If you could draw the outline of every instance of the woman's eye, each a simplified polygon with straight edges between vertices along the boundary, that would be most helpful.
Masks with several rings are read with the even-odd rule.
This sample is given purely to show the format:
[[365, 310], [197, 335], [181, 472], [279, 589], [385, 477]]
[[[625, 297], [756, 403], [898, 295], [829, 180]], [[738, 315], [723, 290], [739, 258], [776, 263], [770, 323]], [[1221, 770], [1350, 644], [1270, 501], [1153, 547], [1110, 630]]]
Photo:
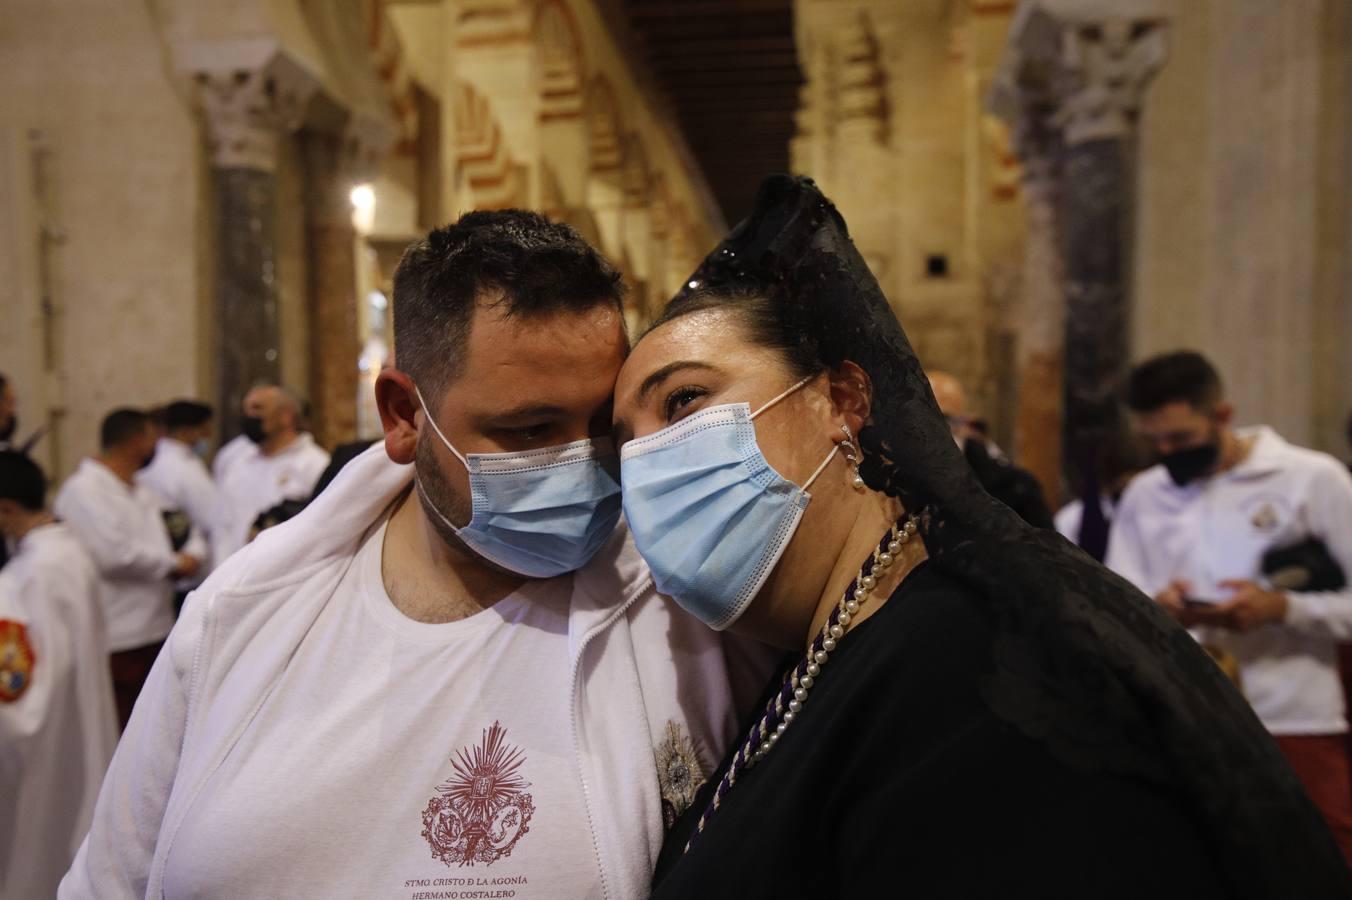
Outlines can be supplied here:
[[549, 427], [548, 425], [542, 424], [513, 429], [512, 434], [518, 440], [524, 442], [532, 442], [541, 439], [547, 434]]
[[676, 415], [684, 410], [697, 399], [707, 393], [704, 389], [692, 386], [687, 386], [678, 389], [669, 394], [664, 405], [664, 413], [667, 422], [671, 422]]

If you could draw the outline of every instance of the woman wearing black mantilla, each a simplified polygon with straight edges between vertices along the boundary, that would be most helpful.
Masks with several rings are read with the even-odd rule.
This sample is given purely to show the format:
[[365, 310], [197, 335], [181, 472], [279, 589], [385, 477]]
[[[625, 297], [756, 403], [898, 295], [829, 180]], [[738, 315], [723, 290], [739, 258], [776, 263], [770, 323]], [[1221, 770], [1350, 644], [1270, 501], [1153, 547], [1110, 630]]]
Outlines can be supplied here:
[[979, 489], [934, 403], [917, 357], [836, 211], [810, 181], [780, 176], [763, 184], [754, 213], [711, 255], [635, 348], [616, 385], [616, 411], [626, 517], [659, 587], [712, 627], [731, 629], [792, 650], [785, 677], [769, 688], [766, 705], [669, 835], [654, 884], [656, 898], [757, 897], [1319, 898], [1352, 897], [1352, 880], [1321, 820], [1246, 703], [1192, 640], [1138, 592], [1053, 533], [1033, 530]]

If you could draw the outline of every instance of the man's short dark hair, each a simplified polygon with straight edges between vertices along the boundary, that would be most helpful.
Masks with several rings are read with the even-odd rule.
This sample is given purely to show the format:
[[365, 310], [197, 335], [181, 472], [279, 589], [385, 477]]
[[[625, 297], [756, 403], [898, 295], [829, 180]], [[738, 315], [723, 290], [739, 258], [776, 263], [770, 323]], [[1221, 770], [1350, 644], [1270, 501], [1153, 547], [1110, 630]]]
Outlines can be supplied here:
[[150, 413], [138, 409], [120, 408], [109, 413], [102, 422], [100, 432], [100, 447], [105, 451], [119, 446], [141, 435], [145, 430], [153, 425], [153, 419]]
[[1199, 411], [1211, 411], [1220, 403], [1223, 392], [1222, 383], [1218, 372], [1205, 357], [1195, 351], [1180, 351], [1153, 357], [1135, 367], [1129, 378], [1127, 392], [1127, 404], [1133, 412], [1142, 413], [1154, 411], [1174, 402], [1186, 402]]
[[167, 429], [189, 428], [198, 427], [210, 421], [213, 415], [212, 407], [206, 404], [191, 400], [175, 400], [163, 408], [163, 424]]
[[45, 476], [39, 466], [25, 454], [18, 451], [5, 450], [0, 452], [0, 499], [13, 500], [26, 510], [37, 512], [44, 508], [47, 484]]
[[620, 273], [569, 225], [552, 221], [537, 213], [516, 209], [469, 212], [453, 224], [435, 230], [407, 249], [394, 275], [394, 312], [395, 352], [399, 368], [411, 376], [424, 392], [438, 393], [464, 370], [464, 350], [477, 298], [483, 291], [499, 292], [507, 316], [530, 316], [563, 312], [584, 312], [604, 303], [620, 307], [624, 290]]

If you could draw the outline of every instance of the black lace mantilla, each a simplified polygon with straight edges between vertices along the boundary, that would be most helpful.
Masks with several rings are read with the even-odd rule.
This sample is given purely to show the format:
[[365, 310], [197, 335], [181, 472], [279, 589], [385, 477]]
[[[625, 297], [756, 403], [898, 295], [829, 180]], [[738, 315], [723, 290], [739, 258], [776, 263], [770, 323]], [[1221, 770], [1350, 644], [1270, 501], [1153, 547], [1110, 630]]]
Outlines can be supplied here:
[[1189, 801], [1237, 898], [1352, 897], [1352, 879], [1327, 830], [1276, 746], [1237, 691], [1190, 637], [1140, 592], [1054, 533], [1033, 529], [983, 491], [951, 437], [914, 350], [876, 280], [853, 244], [841, 215], [809, 179], [772, 176], [762, 184], [754, 212], [703, 262], [673, 305], [699, 286], [754, 287], [785, 303], [828, 365], [853, 360], [872, 378], [874, 403], [870, 421], [859, 437], [865, 455], [860, 470], [869, 486], [900, 498], [909, 509], [927, 509], [922, 532], [933, 564], [977, 589], [997, 625], [996, 669], [986, 682], [985, 698], [997, 715], [1046, 744], [1066, 763], [1090, 769], [1105, 769], [1171, 786]]

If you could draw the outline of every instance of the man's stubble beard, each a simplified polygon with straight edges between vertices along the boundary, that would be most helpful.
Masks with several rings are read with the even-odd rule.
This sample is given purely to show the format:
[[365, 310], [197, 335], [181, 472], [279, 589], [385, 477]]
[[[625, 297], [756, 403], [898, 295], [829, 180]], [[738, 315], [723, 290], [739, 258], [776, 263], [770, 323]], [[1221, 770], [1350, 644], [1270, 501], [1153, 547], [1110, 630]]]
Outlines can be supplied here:
[[444, 543], [454, 552], [467, 555], [495, 568], [499, 568], [474, 552], [442, 519], [443, 515], [455, 522], [468, 524], [472, 515], [472, 502], [458, 494], [451, 486], [440, 466], [432, 443], [424, 432], [419, 434], [415, 452], [415, 469], [423, 490], [414, 489], [425, 516]]

